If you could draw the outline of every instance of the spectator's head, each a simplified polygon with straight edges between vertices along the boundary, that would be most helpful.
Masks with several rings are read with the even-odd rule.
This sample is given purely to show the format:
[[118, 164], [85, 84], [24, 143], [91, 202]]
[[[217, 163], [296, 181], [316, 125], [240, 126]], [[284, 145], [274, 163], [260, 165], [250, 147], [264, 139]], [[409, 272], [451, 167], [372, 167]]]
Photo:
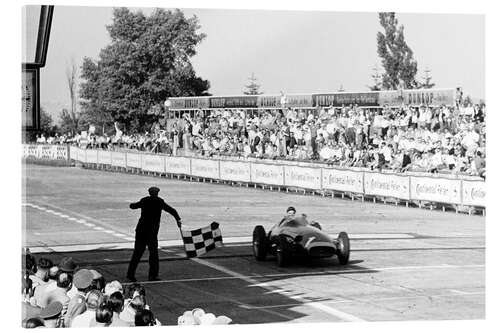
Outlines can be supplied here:
[[93, 269], [92, 269], [88, 271], [90, 271], [92, 275], [92, 289], [94, 289], [98, 290], [102, 292], [104, 290], [105, 284], [105, 280], [103, 276], [97, 271]]
[[23, 328], [30, 328], [45, 327], [44, 322], [42, 319], [36, 317], [34, 318], [25, 319], [23, 322], [22, 325]]
[[146, 305], [146, 301], [144, 296], [142, 295], [138, 295], [134, 297], [133, 297], [130, 303], [129, 304], [131, 308], [137, 312], [138, 311], [144, 309]]
[[59, 270], [66, 273], [73, 274], [77, 267], [76, 263], [75, 262], [72, 257], [63, 257], [60, 262], [59, 266]]
[[109, 296], [108, 303], [108, 304], [112, 311], [118, 313], [122, 312], [124, 307], [124, 298], [122, 293], [118, 291], [113, 293]]
[[123, 288], [120, 282], [116, 280], [110, 282], [105, 285], [104, 292], [105, 295], [110, 296], [114, 293], [117, 292], [121, 292], [119, 293], [123, 294]]
[[44, 321], [44, 325], [49, 328], [53, 328], [57, 327], [57, 323], [63, 309], [63, 306], [61, 302], [57, 301], [56, 301], [49, 304], [44, 308], [41, 310], [39, 315]]
[[37, 267], [37, 276], [41, 278], [43, 281], [47, 282], [49, 278], [49, 271], [52, 266], [53, 266], [53, 262], [49, 259], [43, 257], [38, 260]]
[[56, 283], [57, 287], [60, 288], [67, 290], [71, 289], [72, 283], [72, 276], [70, 273], [62, 271], [59, 271], [57, 276]]
[[143, 286], [139, 283], [133, 283], [133, 284], [129, 286], [127, 295], [128, 297], [128, 298], [132, 299], [136, 296], [141, 295], [145, 297], [146, 296], [146, 292], [144, 286]]
[[104, 301], [104, 297], [102, 293], [98, 290], [93, 290], [89, 291], [86, 297], [86, 303], [87, 309], [92, 310], [96, 310]]
[[136, 312], [135, 317], [135, 326], [153, 326], [156, 324], [156, 320], [153, 314], [150, 310], [144, 309]]
[[58, 273], [59, 271], [59, 267], [57, 266], [52, 266], [49, 270], [49, 280], [54, 280], [54, 282], [57, 278]]
[[96, 321], [98, 324], [98, 326], [109, 326], [109, 324], [111, 324], [113, 317], [113, 312], [108, 303], [104, 302], [98, 306], [96, 310], [95, 317]]
[[75, 287], [76, 287], [78, 291], [86, 293], [86, 292], [90, 291], [93, 279], [93, 276], [91, 272], [87, 269], [81, 269], [77, 271], [76, 272], [73, 278], [73, 283]]

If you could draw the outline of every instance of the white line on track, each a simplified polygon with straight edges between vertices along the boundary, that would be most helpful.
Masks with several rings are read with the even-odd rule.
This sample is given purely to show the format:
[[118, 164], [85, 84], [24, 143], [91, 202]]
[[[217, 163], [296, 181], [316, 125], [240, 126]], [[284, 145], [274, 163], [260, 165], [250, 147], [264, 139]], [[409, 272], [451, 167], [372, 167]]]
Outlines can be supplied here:
[[[355, 316], [330, 307], [320, 304], [315, 304], [307, 303], [306, 299], [300, 297], [296, 299], [301, 301], [305, 306], [309, 306], [327, 313], [339, 319], [346, 321], [353, 321], [360, 322], [364, 321], [363, 319]], [[202, 259], [196, 258], [191, 258], [192, 261], [219, 271], [226, 274], [242, 280], [250, 284], [255, 284], [260, 282], [253, 278], [240, 274], [224, 267], [208, 261]], [[275, 288], [264, 286], [261, 288], [263, 288], [271, 292], [275, 292]], [[290, 297], [286, 293], [279, 291], [275, 293]]]
[[[65, 210], [73, 215], [79, 216], [79, 218], [72, 216], [66, 214], [56, 210], [50, 209], [43, 207], [30, 203], [22, 203], [22, 206], [27, 206], [32, 207], [59, 217], [73, 222], [78, 223], [94, 230], [98, 231], [131, 241], [135, 240], [135, 239], [126, 235], [113, 230], [98, 226], [96, 224], [85, 221], [90, 220], [101, 223], [101, 222], [97, 220], [72, 211]], [[53, 249], [46, 246], [41, 248], [35, 248], [35, 251], [40, 252], [49, 252], [58, 251]], [[62, 208], [45, 203], [45, 205], [58, 210], [64, 210]], [[84, 245], [83, 247], [90, 251], [95, 245], [88, 246]], [[55, 248], [60, 248], [57, 250], [61, 250], [60, 246], [55, 246]], [[80, 218], [84, 217], [85, 219]]]

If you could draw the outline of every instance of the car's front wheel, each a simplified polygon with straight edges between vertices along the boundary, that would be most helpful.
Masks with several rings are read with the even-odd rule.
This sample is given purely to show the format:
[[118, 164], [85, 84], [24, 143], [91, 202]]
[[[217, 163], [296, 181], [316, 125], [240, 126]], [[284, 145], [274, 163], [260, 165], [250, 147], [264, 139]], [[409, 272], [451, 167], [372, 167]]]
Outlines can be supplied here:
[[289, 258], [290, 256], [288, 243], [285, 237], [281, 235], [278, 239], [278, 242], [276, 250], [277, 263], [279, 267], [285, 267], [289, 262]]
[[338, 247], [337, 254], [340, 264], [345, 265], [348, 263], [350, 254], [350, 241], [348, 236], [346, 232], [340, 232], [337, 239], [338, 241]]
[[259, 225], [254, 228], [253, 235], [253, 243], [252, 241], [253, 253], [254, 255], [257, 260], [261, 261], [265, 260], [267, 253], [267, 237], [263, 226]]

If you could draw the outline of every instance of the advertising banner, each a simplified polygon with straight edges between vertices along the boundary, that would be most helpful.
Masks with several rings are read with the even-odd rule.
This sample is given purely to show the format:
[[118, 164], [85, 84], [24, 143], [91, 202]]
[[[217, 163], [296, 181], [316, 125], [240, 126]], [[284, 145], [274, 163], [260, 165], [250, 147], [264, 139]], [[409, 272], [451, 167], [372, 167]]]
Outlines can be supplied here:
[[392, 106], [398, 106], [402, 104], [417, 106], [420, 105], [430, 105], [434, 106], [443, 105], [454, 105], [455, 101], [455, 89], [417, 89], [413, 90], [403, 90], [381, 91], [379, 93], [379, 102], [381, 106], [387, 105]]
[[245, 162], [225, 161], [220, 161], [220, 178], [224, 180], [238, 181], [245, 182], [250, 182], [250, 163]]
[[363, 193], [363, 172], [359, 171], [342, 170], [336, 169], [328, 169], [324, 168], [322, 172], [322, 189], [341, 191], [360, 193]]
[[77, 158], [77, 149], [79, 149], [75, 146], [71, 145], [69, 147], [69, 153], [70, 159], [76, 160]]
[[370, 172], [365, 172], [364, 177], [364, 184], [365, 194], [370, 195], [376, 195], [388, 197], [393, 197], [407, 200], [410, 198], [410, 194], [409, 181], [410, 177], [406, 176], [402, 176], [391, 174], [386, 174]]
[[290, 186], [311, 189], [321, 189], [321, 168], [315, 168], [296, 166], [290, 166], [284, 165], [285, 181], [285, 185]]
[[88, 163], [98, 163], [98, 154], [97, 150], [87, 149], [88, 150], [82, 149], [80, 150], [86, 153], [86, 157], [85, 162]]
[[85, 149], [77, 148], [77, 160], [83, 163], [86, 163], [86, 153], [87, 153]]
[[145, 171], [150, 171], [154, 172], [165, 173], [165, 159], [163, 155], [162, 155], [143, 154], [145, 155], [142, 155], [142, 170]]
[[194, 176], [207, 178], [218, 179], [219, 177], [219, 161], [217, 160], [202, 159], [192, 158], [191, 161], [191, 175]]
[[278, 165], [258, 163], [251, 163], [251, 182], [256, 183], [260, 183], [272, 185], [284, 185], [284, 170], [282, 165]]
[[112, 164], [112, 160], [111, 151], [103, 150], [98, 150], [98, 162], [99, 164], [110, 165]]
[[68, 160], [68, 148], [67, 146], [55, 145], [53, 147], [52, 145], [53, 153], [53, 157], [54, 155], [57, 160]]
[[27, 153], [27, 157], [38, 158], [39, 158], [38, 153], [38, 146], [36, 145], [28, 145]]
[[462, 203], [465, 205], [469, 205], [485, 207], [486, 205], [486, 183], [483, 181], [470, 181], [462, 180]]
[[179, 157], [171, 157], [167, 156], [166, 158], [165, 156], [165, 165], [166, 171], [167, 173], [178, 174], [191, 175], [190, 160], [189, 158]]
[[410, 191], [411, 199], [422, 200], [446, 203], [452, 203], [461, 204], [461, 180], [441, 178], [410, 176]]
[[258, 96], [243, 95], [241, 96], [216, 97], [209, 97], [209, 107], [212, 108], [258, 108]]
[[117, 152], [113, 151], [111, 154], [111, 165], [118, 167], [121, 167], [126, 168], [127, 164], [126, 163], [126, 154], [123, 152]]
[[142, 166], [141, 162], [141, 158], [142, 154], [130, 153], [126, 153], [126, 155], [127, 167], [140, 169]]
[[338, 107], [343, 105], [347, 106], [352, 104], [356, 104], [359, 106], [379, 106], [378, 97], [378, 92], [351, 93], [337, 92], [339, 93], [319, 94], [313, 94], [313, 106], [327, 107], [330, 106]]
[[258, 98], [258, 106], [261, 108], [280, 108], [281, 104], [280, 100], [281, 96], [277, 95], [259, 95]]
[[179, 98], [169, 98], [168, 100], [170, 103], [169, 109], [172, 110], [195, 109], [199, 109], [200, 108], [205, 109], [209, 107], [209, 98], [207, 97], [181, 97]]
[[286, 107], [299, 108], [304, 107], [302, 108], [313, 107], [313, 96], [310, 94], [289, 94], [291, 95], [286, 95]]

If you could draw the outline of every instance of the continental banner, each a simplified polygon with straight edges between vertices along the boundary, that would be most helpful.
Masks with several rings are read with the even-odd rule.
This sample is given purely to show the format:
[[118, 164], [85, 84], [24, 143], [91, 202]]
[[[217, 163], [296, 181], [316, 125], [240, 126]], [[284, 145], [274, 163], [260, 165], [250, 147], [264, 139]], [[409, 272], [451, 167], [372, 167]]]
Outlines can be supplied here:
[[83, 163], [86, 163], [86, 150], [81, 148], [77, 148], [77, 160]]
[[127, 165], [126, 160], [126, 154], [123, 152], [117, 152], [113, 151], [111, 155], [112, 165], [118, 167], [126, 168]]
[[98, 150], [98, 162], [99, 164], [112, 165], [112, 158], [111, 151], [103, 150]]
[[319, 168], [304, 167], [298, 166], [292, 166], [284, 165], [285, 181], [285, 185], [288, 186], [298, 187], [310, 189], [321, 189], [321, 169]]
[[342, 170], [338, 169], [323, 169], [322, 174], [322, 187], [323, 189], [340, 191], [360, 193], [363, 193], [363, 172], [359, 171]]
[[52, 146], [53, 152], [53, 154], [57, 160], [69, 160], [68, 153], [68, 147], [65, 145], [54, 145], [56, 146]]
[[219, 161], [217, 160], [201, 159], [191, 158], [191, 172], [192, 176], [202, 177], [206, 178], [219, 179]]
[[166, 171], [167, 173], [178, 174], [190, 175], [191, 173], [191, 166], [190, 168], [191, 163], [189, 158], [181, 157], [165, 157]]
[[84, 162], [88, 163], [92, 163], [97, 164], [98, 162], [98, 154], [97, 150], [87, 149], [81, 149], [85, 154], [86, 152], [86, 158]]
[[441, 178], [410, 176], [410, 183], [411, 199], [448, 203], [452, 203], [461, 204], [461, 187], [460, 189], [461, 180]]
[[250, 163], [246, 162], [226, 161], [220, 161], [220, 178], [223, 180], [237, 181], [246, 182], [250, 182]]
[[251, 182], [255, 183], [259, 183], [273, 185], [284, 185], [284, 169], [282, 165], [278, 165], [259, 163], [251, 163]]
[[142, 157], [142, 170], [145, 171], [157, 172], [161, 173], [165, 173], [165, 158], [163, 155], [143, 154]]
[[369, 172], [365, 172], [364, 177], [364, 193], [368, 195], [377, 195], [387, 197], [393, 197], [407, 200], [410, 199], [409, 178], [411, 177], [405, 176], [401, 176], [393, 174], [388, 174]]
[[41, 145], [37, 147], [39, 148], [39, 154], [40, 158], [48, 160], [55, 159], [55, 155], [51, 145]]
[[462, 180], [462, 203], [465, 205], [469, 205], [485, 207], [486, 205], [486, 183], [483, 181], [472, 181]]
[[69, 157], [74, 160], [78, 159], [77, 158], [78, 152], [77, 153], [78, 148], [75, 146], [70, 145], [69, 148]]
[[135, 168], [139, 169], [142, 167], [141, 158], [142, 154], [134, 153], [125, 153], [127, 154], [126, 158], [127, 162], [127, 168]]

